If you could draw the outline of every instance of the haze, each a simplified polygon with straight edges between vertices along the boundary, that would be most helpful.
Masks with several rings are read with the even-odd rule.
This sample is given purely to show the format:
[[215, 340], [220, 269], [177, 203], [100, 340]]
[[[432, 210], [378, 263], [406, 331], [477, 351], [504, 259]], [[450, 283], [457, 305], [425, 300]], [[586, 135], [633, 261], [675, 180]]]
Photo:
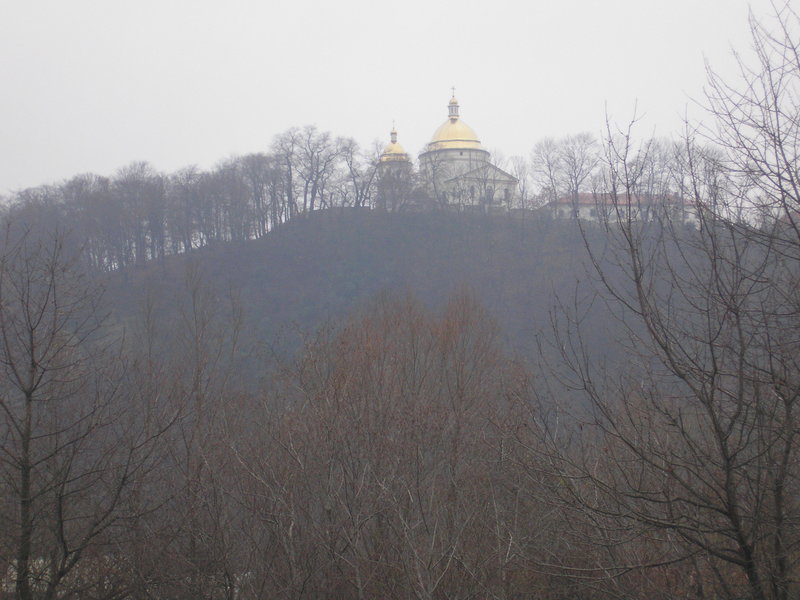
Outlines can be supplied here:
[[91, 1], [87, 0], [20, 2], [0, 1], [0, 194], [89, 172], [107, 175], [134, 160], [147, 160], [160, 170], [171, 171], [192, 163], [206, 169], [227, 156], [267, 150], [274, 135], [290, 127], [310, 124], [356, 140], [364, 146], [386, 141], [394, 121], [402, 144], [415, 155], [444, 117], [451, 86], [455, 86], [464, 117], [495, 156], [527, 155], [537, 139], [584, 131], [600, 132], [607, 112], [614, 121], [626, 122], [638, 110], [643, 133], [668, 136], [680, 130], [684, 115], [701, 117], [692, 100], [702, 98], [706, 58], [721, 73], [733, 71], [731, 48], [749, 48], [748, 3], [757, 17], [769, 18], [769, 1], [730, 0], [514, 2], [371, 2], [356, 0], [334, 2]]

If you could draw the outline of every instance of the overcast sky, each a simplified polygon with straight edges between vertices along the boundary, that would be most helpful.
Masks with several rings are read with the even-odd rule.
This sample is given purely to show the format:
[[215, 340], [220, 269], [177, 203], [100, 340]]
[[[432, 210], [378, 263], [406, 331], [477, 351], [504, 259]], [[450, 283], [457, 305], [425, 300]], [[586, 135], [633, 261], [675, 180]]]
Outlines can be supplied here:
[[264, 0], [0, 0], [0, 194], [26, 187], [57, 182], [86, 171], [108, 176], [132, 161], [145, 160], [166, 173], [194, 163], [205, 170], [228, 156], [268, 150], [272, 137], [290, 127], [311, 124], [369, 146], [376, 140], [385, 143], [394, 120], [404, 148], [415, 155], [446, 118], [451, 86], [455, 86], [463, 120], [476, 130], [485, 147], [504, 156], [528, 155], [535, 142], [543, 137], [602, 130], [606, 110], [615, 121], [627, 122], [637, 105], [643, 134], [669, 136], [680, 130], [682, 117], [702, 96], [706, 59], [721, 72], [734, 74], [730, 49], [749, 49], [748, 6], [766, 19], [771, 13], [769, 0], [451, 0], [342, 1]]

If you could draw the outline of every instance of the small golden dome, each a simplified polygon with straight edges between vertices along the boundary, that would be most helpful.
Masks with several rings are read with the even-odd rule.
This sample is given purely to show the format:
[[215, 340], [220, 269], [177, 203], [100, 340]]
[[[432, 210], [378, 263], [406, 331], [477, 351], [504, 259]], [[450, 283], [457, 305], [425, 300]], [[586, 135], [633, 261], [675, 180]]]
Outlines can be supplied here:
[[381, 155], [380, 160], [381, 162], [394, 161], [408, 161], [408, 155], [399, 143], [394, 142], [388, 144]]
[[393, 126], [393, 128], [390, 134], [390, 143], [385, 147], [383, 152], [380, 157], [380, 162], [399, 161], [408, 161], [409, 158], [403, 147], [397, 142], [397, 133]]

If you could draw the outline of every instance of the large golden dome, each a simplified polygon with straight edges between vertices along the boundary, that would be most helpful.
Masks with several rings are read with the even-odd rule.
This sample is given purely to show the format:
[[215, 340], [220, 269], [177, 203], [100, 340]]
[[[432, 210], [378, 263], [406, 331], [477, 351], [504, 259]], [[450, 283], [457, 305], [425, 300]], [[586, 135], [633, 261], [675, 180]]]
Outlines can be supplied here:
[[427, 151], [447, 149], [482, 149], [480, 142], [474, 130], [464, 122], [460, 118], [458, 111], [459, 106], [455, 97], [452, 97], [448, 106], [449, 117], [447, 121], [440, 126], [435, 132], [431, 140], [427, 146]]

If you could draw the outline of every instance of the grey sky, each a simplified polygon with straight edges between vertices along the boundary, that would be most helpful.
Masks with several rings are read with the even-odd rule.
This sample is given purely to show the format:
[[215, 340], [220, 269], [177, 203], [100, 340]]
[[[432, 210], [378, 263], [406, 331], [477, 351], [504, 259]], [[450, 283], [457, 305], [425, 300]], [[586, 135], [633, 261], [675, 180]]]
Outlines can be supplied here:
[[770, 16], [770, 0], [531, 0], [460, 1], [412, 0], [389, 2], [342, 0], [338, 2], [214, 0], [0, 0], [0, 194], [24, 187], [56, 182], [85, 171], [106, 175], [135, 160], [145, 160], [167, 173], [193, 163], [204, 169], [231, 155], [267, 150], [274, 135], [290, 127], [311, 124], [370, 146], [374, 140], [386, 141], [394, 119], [405, 150], [416, 154], [446, 116], [451, 85], [455, 85], [463, 119], [475, 129], [487, 149], [507, 155], [527, 155], [538, 138], [602, 129], [605, 111], [622, 123], [632, 116], [635, 102], [642, 117], [640, 132], [667, 136], [677, 131], [692, 98], [701, 98], [706, 57], [722, 72], [733, 72], [730, 47], [749, 48], [748, 3], [756, 15]]

